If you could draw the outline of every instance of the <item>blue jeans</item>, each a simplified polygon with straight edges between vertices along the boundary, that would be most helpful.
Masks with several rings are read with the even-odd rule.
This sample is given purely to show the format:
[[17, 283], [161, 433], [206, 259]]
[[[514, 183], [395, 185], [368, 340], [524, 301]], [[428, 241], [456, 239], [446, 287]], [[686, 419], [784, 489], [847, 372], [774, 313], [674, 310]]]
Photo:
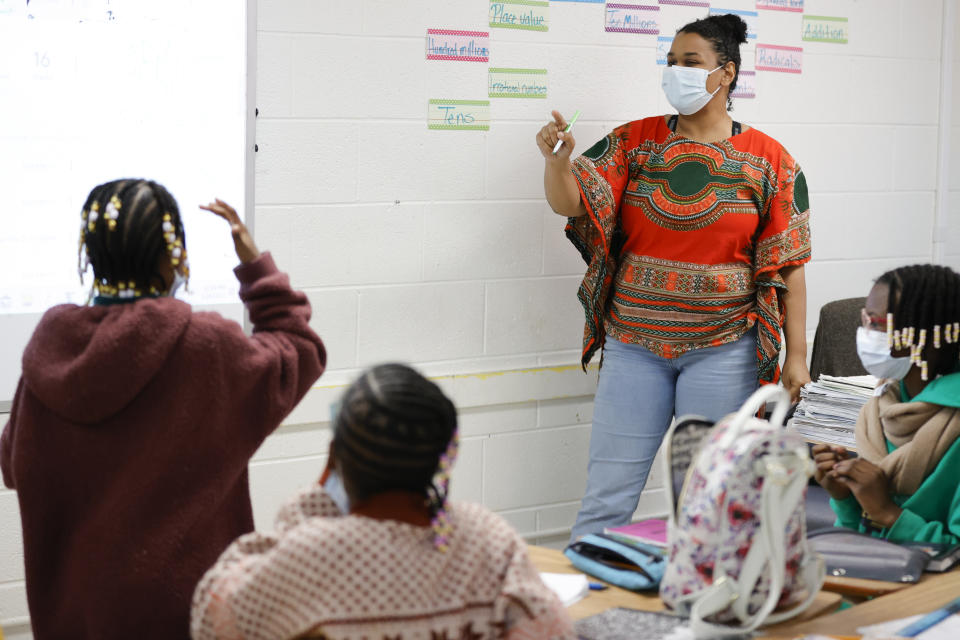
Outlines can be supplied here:
[[605, 343], [594, 407], [587, 486], [571, 539], [628, 523], [636, 508], [656, 453], [674, 416], [696, 414], [714, 421], [738, 409], [758, 386], [756, 355], [756, 330], [752, 329], [739, 340], [729, 344], [690, 351], [674, 359], [661, 358], [644, 347], [608, 338]]

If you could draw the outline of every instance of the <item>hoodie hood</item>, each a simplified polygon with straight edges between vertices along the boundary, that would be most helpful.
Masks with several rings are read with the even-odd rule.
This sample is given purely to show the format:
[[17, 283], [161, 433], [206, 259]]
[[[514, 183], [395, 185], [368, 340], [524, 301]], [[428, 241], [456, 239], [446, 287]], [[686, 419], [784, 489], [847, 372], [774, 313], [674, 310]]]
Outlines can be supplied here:
[[192, 311], [188, 304], [170, 297], [161, 297], [117, 305], [88, 307], [61, 305], [51, 309], [44, 315], [24, 352], [22, 367], [24, 384], [39, 401], [63, 419], [76, 423], [91, 424], [110, 418], [128, 405], [161, 370], [188, 327]]

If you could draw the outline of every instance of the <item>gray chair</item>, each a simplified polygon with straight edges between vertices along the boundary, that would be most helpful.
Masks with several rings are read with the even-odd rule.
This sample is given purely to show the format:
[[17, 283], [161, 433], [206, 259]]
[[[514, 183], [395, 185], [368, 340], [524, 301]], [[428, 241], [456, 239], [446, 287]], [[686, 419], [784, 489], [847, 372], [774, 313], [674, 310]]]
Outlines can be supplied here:
[[866, 298], [861, 297], [837, 300], [827, 303], [821, 309], [812, 349], [810, 370], [811, 378], [815, 381], [821, 373], [836, 376], [866, 375], [856, 350], [856, 332], [861, 323], [861, 314]]

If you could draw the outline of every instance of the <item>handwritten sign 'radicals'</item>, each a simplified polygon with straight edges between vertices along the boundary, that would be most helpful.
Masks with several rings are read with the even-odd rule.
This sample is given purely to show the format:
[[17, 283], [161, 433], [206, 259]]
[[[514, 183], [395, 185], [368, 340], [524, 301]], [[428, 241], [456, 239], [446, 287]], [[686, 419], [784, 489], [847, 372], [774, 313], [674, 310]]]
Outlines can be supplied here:
[[798, 74], [802, 72], [802, 48], [764, 44], [756, 44], [756, 70], [784, 72]]
[[607, 2], [605, 8], [605, 31], [612, 32], [646, 34], [659, 35], [659, 6], [654, 6], [614, 3]]
[[464, 100], [430, 99], [428, 105], [428, 128], [439, 130], [490, 130], [490, 100]]
[[548, 31], [549, 2], [541, 0], [491, 0], [489, 6], [489, 26], [497, 28], [509, 28], [540, 31]]

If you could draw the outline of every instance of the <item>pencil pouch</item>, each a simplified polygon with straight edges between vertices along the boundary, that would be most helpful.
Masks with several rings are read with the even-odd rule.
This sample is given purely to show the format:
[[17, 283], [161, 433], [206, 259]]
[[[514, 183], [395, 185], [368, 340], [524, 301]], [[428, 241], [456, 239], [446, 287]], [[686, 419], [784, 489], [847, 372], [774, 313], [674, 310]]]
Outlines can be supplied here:
[[900, 545], [886, 540], [843, 528], [829, 528], [811, 532], [808, 536], [808, 543], [811, 549], [819, 554], [825, 559], [828, 576], [856, 578], [909, 583], [914, 583], [919, 580], [929, 559], [928, 555], [919, 549]]
[[564, 554], [577, 569], [611, 584], [635, 591], [657, 588], [664, 574], [666, 562], [662, 550], [654, 546], [640, 543], [627, 544], [604, 534], [590, 534], [571, 544], [565, 549]]

